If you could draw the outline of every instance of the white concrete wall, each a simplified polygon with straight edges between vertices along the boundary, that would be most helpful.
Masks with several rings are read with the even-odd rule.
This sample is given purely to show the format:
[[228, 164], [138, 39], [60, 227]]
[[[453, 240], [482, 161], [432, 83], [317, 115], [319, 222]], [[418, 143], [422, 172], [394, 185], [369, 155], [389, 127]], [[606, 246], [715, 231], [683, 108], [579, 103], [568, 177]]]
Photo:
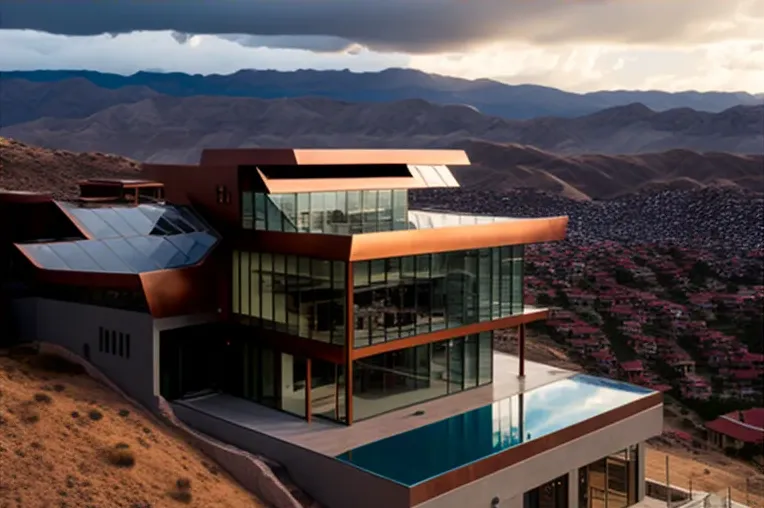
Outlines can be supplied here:
[[[642, 412], [629, 418], [505, 469], [418, 505], [417, 508], [444, 508], [491, 507], [491, 500], [496, 496], [501, 501], [497, 508], [516, 507], [519, 501], [521, 507], [524, 492], [530, 490], [606, 456], [660, 434], [662, 430], [663, 420], [663, 405]], [[644, 461], [640, 461], [640, 468], [644, 468]], [[577, 498], [572, 506], [577, 505]]]

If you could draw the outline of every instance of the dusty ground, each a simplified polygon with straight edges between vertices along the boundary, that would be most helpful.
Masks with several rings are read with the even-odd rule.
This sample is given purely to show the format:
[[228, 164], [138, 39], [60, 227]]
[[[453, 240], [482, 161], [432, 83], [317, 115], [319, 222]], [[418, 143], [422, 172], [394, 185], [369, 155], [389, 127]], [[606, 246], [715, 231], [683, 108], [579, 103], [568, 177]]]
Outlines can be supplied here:
[[244, 508], [264, 506], [203, 455], [179, 438], [171, 428], [152, 423], [143, 410], [133, 406], [71, 365], [51, 357], [39, 356], [8, 357], [0, 350], [0, 508], [93, 507], [149, 508], [183, 506]]
[[[546, 364], [559, 368], [577, 371], [583, 371], [582, 367], [569, 358], [567, 354], [560, 345], [546, 335], [528, 331], [526, 334], [526, 343], [525, 347], [526, 359], [532, 361]], [[496, 350], [510, 354], [517, 355], [517, 339], [514, 330], [509, 329], [496, 331]]]
[[[733, 501], [759, 508], [764, 507], [764, 476], [748, 465], [725, 457], [721, 454], [714, 452], [697, 452], [659, 445], [652, 445], [647, 449], [646, 477], [661, 483], [665, 482], [666, 474], [666, 456], [669, 456], [669, 480], [672, 485], [689, 490], [691, 477], [693, 491], [717, 492], [724, 491], [730, 486]], [[746, 495], [746, 479], [748, 479], [747, 496]]]

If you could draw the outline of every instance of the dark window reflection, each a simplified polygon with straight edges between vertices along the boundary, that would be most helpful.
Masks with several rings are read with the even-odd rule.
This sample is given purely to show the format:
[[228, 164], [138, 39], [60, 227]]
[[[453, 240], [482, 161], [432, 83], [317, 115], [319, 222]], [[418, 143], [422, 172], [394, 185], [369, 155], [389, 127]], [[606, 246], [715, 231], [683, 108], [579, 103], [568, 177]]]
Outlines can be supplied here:
[[235, 251], [233, 257], [233, 280], [232, 311], [240, 317], [239, 321], [249, 322], [264, 327], [299, 336], [336, 344], [345, 344], [345, 302], [346, 290], [344, 262], [324, 260], [270, 253], [249, 253]]
[[462, 337], [381, 354], [355, 361], [353, 368], [353, 404], [355, 421], [449, 394], [491, 383], [492, 359], [491, 332], [483, 334]]
[[523, 247], [498, 247], [493, 248], [392, 258], [354, 263], [354, 328], [355, 346], [359, 347], [409, 336], [491, 320], [523, 312], [522, 293]]
[[637, 499], [637, 447], [633, 446], [604, 458], [579, 469], [579, 508], [623, 508], [635, 504]]

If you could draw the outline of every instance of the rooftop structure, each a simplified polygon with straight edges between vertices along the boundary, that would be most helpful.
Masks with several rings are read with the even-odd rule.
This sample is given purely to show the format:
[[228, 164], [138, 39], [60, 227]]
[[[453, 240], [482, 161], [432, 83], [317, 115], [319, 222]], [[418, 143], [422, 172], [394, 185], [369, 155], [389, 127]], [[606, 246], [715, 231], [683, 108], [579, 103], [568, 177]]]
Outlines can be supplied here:
[[[488, 217], [409, 209], [408, 193], [417, 189], [459, 186], [448, 166], [470, 164], [465, 152], [456, 150], [320, 150], [240, 149], [203, 151], [200, 165], [144, 165], [145, 180], [81, 182], [81, 200], [61, 203], [49, 197], [0, 193], [0, 212], [20, 218], [12, 227], [5, 220], [0, 253], [8, 268], [3, 281], [22, 337], [58, 343], [85, 357], [151, 409], [162, 396], [187, 423], [218, 438], [283, 463], [298, 484], [329, 508], [509, 506], [515, 507], [628, 506], [644, 497], [644, 441], [662, 430], [661, 393], [524, 361], [525, 324], [547, 318], [549, 311], [524, 302], [524, 245], [564, 239], [568, 217], [533, 218]], [[519, 357], [494, 352], [494, 331], [516, 328]]]

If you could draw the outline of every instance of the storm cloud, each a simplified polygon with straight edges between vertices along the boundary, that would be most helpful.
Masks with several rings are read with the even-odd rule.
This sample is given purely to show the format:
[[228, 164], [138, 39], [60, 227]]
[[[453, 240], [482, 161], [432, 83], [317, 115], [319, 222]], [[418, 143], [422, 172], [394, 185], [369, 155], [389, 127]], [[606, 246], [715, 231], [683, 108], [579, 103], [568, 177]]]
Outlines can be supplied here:
[[226, 35], [243, 45], [308, 49], [318, 51], [343, 51], [357, 44], [376, 51], [418, 53], [462, 51], [496, 41], [515, 41], [541, 45], [568, 43], [680, 44], [689, 45], [729, 39], [760, 39], [764, 15], [764, 0], [132, 0], [79, 1], [75, 0], [0, 0], [0, 27], [7, 29], [29, 29], [64, 35], [91, 35], [140, 31], [170, 30], [182, 34], [209, 34]]

